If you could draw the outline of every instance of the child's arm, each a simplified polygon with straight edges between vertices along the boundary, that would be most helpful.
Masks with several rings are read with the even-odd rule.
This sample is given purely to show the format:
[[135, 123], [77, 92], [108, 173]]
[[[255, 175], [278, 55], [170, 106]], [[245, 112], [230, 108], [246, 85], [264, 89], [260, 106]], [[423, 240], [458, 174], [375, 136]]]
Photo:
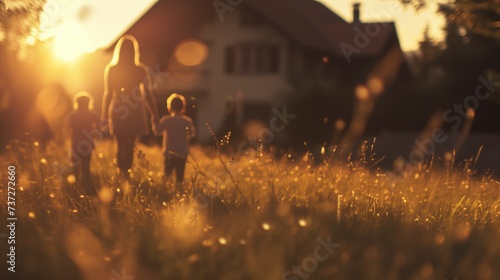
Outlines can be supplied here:
[[195, 127], [191, 119], [190, 121], [190, 125], [187, 130], [188, 130], [187, 137], [188, 135], [188, 139], [193, 139], [191, 138], [195, 137], [196, 133]]
[[99, 124], [100, 120], [99, 116], [97, 114], [93, 113], [92, 116], [93, 120], [92, 118], [92, 127], [95, 128], [99, 129], [100, 130]]

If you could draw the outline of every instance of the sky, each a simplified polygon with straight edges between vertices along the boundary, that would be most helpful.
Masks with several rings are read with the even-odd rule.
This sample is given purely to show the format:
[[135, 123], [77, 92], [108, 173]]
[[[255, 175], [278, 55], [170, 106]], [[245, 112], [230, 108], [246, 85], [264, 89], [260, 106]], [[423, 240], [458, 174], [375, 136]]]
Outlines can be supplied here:
[[[152, 6], [158, 0], [48, 0], [41, 18], [42, 40], [56, 34], [53, 44], [54, 53], [64, 60], [76, 59], [81, 52], [92, 52], [99, 48], [106, 47], [113, 42]], [[395, 21], [401, 45], [404, 51], [412, 51], [418, 49], [418, 41], [422, 38], [425, 27], [429, 25], [431, 36], [437, 38], [442, 37], [443, 18], [435, 13], [437, 7], [436, 0], [429, 0], [429, 7], [420, 11], [415, 11], [412, 7], [403, 8], [399, 0], [360, 0], [361, 6], [361, 21]], [[357, 1], [349, 0], [318, 0], [349, 22], [352, 20], [352, 4]], [[110, 13], [114, 14], [110, 21]]]
[[411, 7], [404, 7], [400, 4], [400, 0], [367, 0], [363, 1], [343, 0], [318, 0], [323, 4], [348, 21], [352, 21], [352, 6], [355, 1], [361, 3], [360, 13], [361, 21], [395, 21], [401, 46], [404, 51], [413, 51], [418, 49], [418, 43], [423, 37], [423, 33], [426, 26], [428, 26], [431, 36], [439, 40], [443, 37], [442, 27], [444, 26], [444, 18], [440, 15], [436, 13], [438, 0], [429, 0], [426, 8], [416, 11]]
[[106, 47], [113, 42], [138, 19], [158, 1], [155, 0], [47, 0], [44, 10], [41, 17], [41, 27], [42, 33], [40, 39], [45, 39], [55, 35], [53, 45], [54, 53], [60, 58], [64, 60], [74, 60], [81, 52], [92, 52], [99, 48]]

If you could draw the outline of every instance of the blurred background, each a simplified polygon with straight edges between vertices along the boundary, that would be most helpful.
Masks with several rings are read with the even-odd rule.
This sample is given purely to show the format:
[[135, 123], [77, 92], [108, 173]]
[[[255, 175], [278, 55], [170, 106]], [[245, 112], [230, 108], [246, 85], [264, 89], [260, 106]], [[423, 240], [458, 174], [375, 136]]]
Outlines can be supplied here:
[[[427, 148], [417, 145], [431, 139], [434, 132], [443, 130], [447, 141], [435, 144], [432, 150], [439, 158], [454, 150], [459, 158], [475, 157], [481, 151], [476, 168], [495, 170], [500, 166], [500, 56], [500, 4], [495, 0], [472, 1], [353, 1], [272, 0], [219, 1], [191, 0], [138, 0], [125, 4], [121, 1], [76, 1], [64, 0], [28, 1], [1, 1], [0, 38], [0, 150], [12, 139], [31, 141], [35, 139], [43, 144], [58, 137], [67, 114], [72, 110], [72, 97], [84, 89], [95, 97], [95, 110], [100, 113], [103, 90], [104, 68], [111, 58], [114, 45], [120, 36], [130, 33], [139, 40], [142, 61], [150, 68], [160, 112], [166, 114], [165, 100], [173, 91], [185, 95], [189, 104], [187, 115], [193, 118], [198, 128], [197, 142], [204, 145], [214, 144], [207, 122], [219, 138], [230, 131], [233, 145], [263, 141], [265, 131], [273, 133], [265, 142], [284, 151], [311, 151], [316, 153], [333, 146], [340, 146], [349, 151], [364, 139], [376, 139], [376, 152], [385, 157], [381, 164], [390, 167], [399, 156], [408, 159], [416, 148], [425, 153]], [[272, 130], [271, 119], [281, 116], [275, 112], [297, 115], [281, 130]], [[153, 136], [143, 141], [158, 141]]]

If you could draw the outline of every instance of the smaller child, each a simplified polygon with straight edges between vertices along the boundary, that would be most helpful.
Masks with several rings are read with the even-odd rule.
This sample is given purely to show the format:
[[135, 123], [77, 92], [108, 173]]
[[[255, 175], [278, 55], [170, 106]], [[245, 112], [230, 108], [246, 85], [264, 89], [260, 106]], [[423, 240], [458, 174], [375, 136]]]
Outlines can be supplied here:
[[68, 125], [71, 132], [71, 163], [76, 179], [86, 187], [90, 189], [90, 165], [91, 155], [94, 148], [94, 139], [95, 131], [98, 127], [100, 119], [98, 115], [91, 111], [93, 98], [88, 92], [82, 91], [74, 97], [74, 110], [68, 117]]
[[186, 106], [186, 99], [181, 95], [174, 92], [167, 100], [167, 108], [170, 115], [162, 117], [157, 123], [153, 122], [153, 132], [157, 135], [163, 134], [163, 144], [164, 170], [165, 176], [168, 178], [175, 168], [176, 182], [176, 189], [180, 191], [184, 176], [185, 166], [189, 150], [189, 140], [195, 136], [195, 128], [193, 124], [192, 119], [184, 115]]

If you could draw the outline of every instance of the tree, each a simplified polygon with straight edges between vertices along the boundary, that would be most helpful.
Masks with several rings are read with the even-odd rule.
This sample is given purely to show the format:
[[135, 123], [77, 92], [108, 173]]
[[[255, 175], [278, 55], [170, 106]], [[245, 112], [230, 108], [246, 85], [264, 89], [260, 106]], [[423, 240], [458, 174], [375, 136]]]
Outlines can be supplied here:
[[[444, 2], [438, 4], [438, 12], [443, 15], [444, 15], [448, 22], [454, 24], [464, 32], [472, 33], [494, 38], [500, 39], [500, 1], [494, 0], [453, 0]], [[432, 0], [399, 0], [404, 5], [413, 6], [416, 10], [424, 7]]]
[[18, 55], [23, 54], [23, 52], [27, 51], [29, 45], [33, 45], [35, 42], [39, 32], [40, 18], [46, 0], [36, 0], [32, 1], [24, 0], [13, 0], [9, 1], [5, 0], [0, 0], [0, 42], [10, 50], [17, 52]]
[[[443, 99], [442, 108], [450, 108], [455, 104], [461, 104], [474, 93], [478, 85], [478, 75], [490, 79], [494, 77], [493, 82], [498, 81], [500, 70], [500, 0], [452, 0], [439, 2], [437, 13], [445, 18], [445, 24], [444, 28], [445, 36], [442, 50], [437, 53], [434, 65], [443, 70], [443, 76], [438, 79], [441, 85], [436, 92]], [[500, 123], [491, 120], [500, 120], [500, 114], [498, 109], [500, 88], [496, 87], [490, 98], [481, 102], [477, 107], [475, 120], [473, 128], [479, 131], [500, 131]], [[429, 4], [431, 0], [399, 0], [404, 4], [416, 6]], [[423, 53], [433, 48], [431, 42], [425, 37], [420, 46]]]
[[441, 53], [443, 48], [440, 43], [435, 41], [435, 39], [430, 36], [429, 31], [429, 26], [426, 26], [423, 35], [423, 39], [419, 43], [420, 58], [418, 62], [418, 71], [421, 76], [425, 77], [429, 76], [431, 68], [436, 64], [437, 59]]
[[408, 6], [412, 6], [417, 10], [422, 8], [425, 7], [426, 4], [426, 0], [400, 0], [403, 5]]
[[[441, 63], [449, 76], [447, 91], [451, 99], [459, 104], [474, 92], [477, 86], [477, 77], [481, 76], [490, 79], [500, 73], [500, 2], [492, 0], [456, 0], [449, 4], [443, 4], [439, 6], [439, 11], [446, 19], [445, 32], [445, 40], [446, 48], [441, 58]], [[499, 107], [498, 107], [498, 87], [488, 99], [483, 101], [477, 109], [473, 129], [481, 131], [500, 131], [500, 124], [496, 120], [500, 119]]]
[[439, 5], [438, 11], [445, 16], [448, 22], [456, 25], [460, 29], [462, 33], [475, 34], [493, 38], [500, 39], [500, 2], [495, 0], [462, 0]]
[[[33, 96], [36, 94], [38, 82], [36, 78], [33, 74], [27, 73], [26, 68], [30, 69], [30, 67], [24, 67], [18, 58], [27, 57], [30, 51], [35, 44], [40, 30], [40, 18], [46, 0], [0, 0], [0, 60], [2, 63], [0, 65], [0, 128], [2, 132], [0, 135], [0, 151], [4, 148], [4, 144], [12, 137], [13, 130], [29, 109], [28, 102], [34, 100]], [[14, 94], [19, 92], [27, 94]]]

